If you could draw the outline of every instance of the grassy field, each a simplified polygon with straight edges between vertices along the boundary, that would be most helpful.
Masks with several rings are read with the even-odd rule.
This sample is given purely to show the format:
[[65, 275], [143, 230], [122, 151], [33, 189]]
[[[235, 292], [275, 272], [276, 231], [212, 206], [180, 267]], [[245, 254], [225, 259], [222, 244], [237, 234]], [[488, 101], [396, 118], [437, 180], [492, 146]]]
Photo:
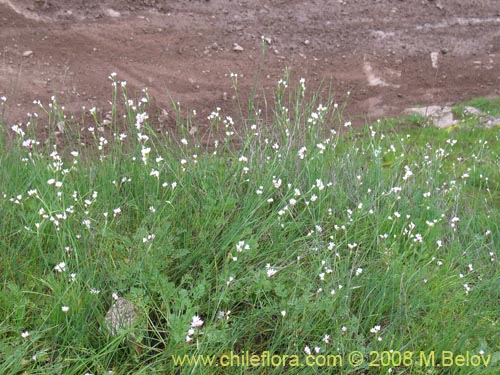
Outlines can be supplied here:
[[[342, 105], [332, 99], [306, 94], [305, 82], [279, 81], [274, 100], [276, 107], [259, 112], [256, 101], [242, 107], [240, 118], [234, 120], [217, 111], [202, 119], [179, 111], [178, 128], [161, 134], [153, 129], [148, 97], [129, 99], [123, 85], [113, 77], [114, 103], [112, 118], [103, 120], [93, 108], [94, 121], [82, 119], [72, 126], [55, 100], [49, 105], [40, 104], [40, 110], [48, 119], [49, 128], [33, 114], [28, 125], [1, 124], [0, 187], [0, 374], [237, 374], [242, 373], [437, 374], [500, 374], [500, 169], [499, 128], [487, 129], [477, 126], [457, 126], [449, 131], [417, 125], [421, 119], [385, 120], [354, 130], [342, 117]], [[112, 336], [103, 319], [117, 297], [125, 298], [135, 306], [136, 323]], [[235, 355], [259, 357], [263, 366], [236, 366]], [[499, 102], [481, 100], [483, 106], [500, 112]], [[224, 367], [224, 361], [233, 352], [232, 367]], [[272, 357], [274, 367], [264, 358], [266, 350]], [[363, 359], [353, 357], [354, 350], [363, 353]], [[329, 369], [324, 361], [335, 358]], [[463, 366], [459, 356], [470, 358]]]

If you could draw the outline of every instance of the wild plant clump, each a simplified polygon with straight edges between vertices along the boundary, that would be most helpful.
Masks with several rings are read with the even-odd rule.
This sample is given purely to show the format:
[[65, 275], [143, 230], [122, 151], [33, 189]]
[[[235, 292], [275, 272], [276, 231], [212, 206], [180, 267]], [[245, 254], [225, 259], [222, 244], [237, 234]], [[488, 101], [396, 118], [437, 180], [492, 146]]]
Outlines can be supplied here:
[[[300, 358], [347, 354], [358, 350], [369, 358], [370, 352], [436, 352], [436, 364], [442, 351], [480, 355], [489, 371], [499, 364], [500, 343], [499, 314], [500, 273], [497, 244], [500, 238], [499, 139], [495, 129], [456, 129], [452, 131], [416, 127], [403, 121], [384, 120], [356, 130], [342, 116], [343, 105], [307, 92], [304, 79], [293, 85], [288, 75], [277, 83], [273, 110], [261, 111], [253, 100], [237, 119], [216, 108], [206, 119], [198, 119], [195, 113], [174, 113], [178, 127], [158, 132], [147, 92], [138, 100], [129, 99], [124, 83], [111, 76], [115, 96], [110, 118], [100, 118], [94, 107], [73, 126], [54, 98], [47, 107], [38, 102], [45, 118], [33, 113], [26, 124], [3, 124], [0, 192], [0, 266], [3, 291], [0, 295], [0, 373], [94, 374], [219, 373], [240, 373], [243, 368], [193, 367], [179, 359], [202, 355], [217, 361], [226, 353], [295, 355]], [[371, 369], [368, 360], [355, 369], [346, 362], [337, 365], [343, 373], [416, 373], [416, 363], [382, 363]], [[113, 301], [118, 301], [132, 313], [111, 333], [105, 326], [120, 313]], [[264, 369], [269, 373], [300, 372], [299, 368], [287, 363]], [[49, 133], [38, 130], [47, 123]], [[231, 75], [236, 88], [238, 75]], [[453, 366], [451, 374], [462, 370]]]

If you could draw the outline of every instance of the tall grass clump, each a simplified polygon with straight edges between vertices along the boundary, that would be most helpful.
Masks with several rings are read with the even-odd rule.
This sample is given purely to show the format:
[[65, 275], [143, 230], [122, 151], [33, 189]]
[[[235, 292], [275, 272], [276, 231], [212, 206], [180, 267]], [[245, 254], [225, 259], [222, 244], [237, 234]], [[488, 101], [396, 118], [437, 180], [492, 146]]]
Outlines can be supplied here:
[[[477, 128], [449, 131], [382, 122], [353, 130], [333, 99], [307, 93], [304, 79], [294, 86], [288, 76], [278, 82], [271, 116], [254, 101], [246, 118], [233, 119], [217, 109], [203, 120], [177, 118], [177, 128], [161, 134], [154, 130], [148, 95], [132, 100], [113, 74], [113, 110], [110, 118], [100, 118], [96, 109], [73, 125], [54, 101], [46, 107], [44, 121], [33, 115], [27, 124], [2, 124], [2, 147], [7, 150], [0, 155], [0, 269], [2, 292], [0, 296], [0, 374], [86, 374], [247, 373], [303, 373], [382, 374], [496, 374], [500, 364], [500, 274], [498, 246], [500, 239], [500, 165], [498, 131]], [[268, 367], [218, 367], [176, 361], [186, 355], [212, 356], [217, 361], [226, 353], [297, 355], [303, 365], [306, 359], [338, 354], [345, 360], [326, 370], [319, 360], [308, 370], [291, 361]], [[125, 298], [136, 307], [137, 322], [113, 336], [106, 327], [105, 314], [117, 298]], [[442, 351], [479, 356], [481, 366], [443, 366]], [[410, 362], [382, 361], [374, 353], [415, 353]], [[352, 351], [360, 351], [366, 359], [355, 367], [346, 360]], [[418, 360], [419, 352], [436, 357], [426, 368]], [[49, 121], [50, 134], [39, 133], [45, 121]]]

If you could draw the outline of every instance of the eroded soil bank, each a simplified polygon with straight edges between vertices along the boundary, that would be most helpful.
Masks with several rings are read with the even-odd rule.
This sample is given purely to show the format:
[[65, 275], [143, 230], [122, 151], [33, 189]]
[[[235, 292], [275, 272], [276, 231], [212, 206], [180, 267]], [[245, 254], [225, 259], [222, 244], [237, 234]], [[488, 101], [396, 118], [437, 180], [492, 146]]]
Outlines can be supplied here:
[[[118, 72], [118, 80], [125, 80], [131, 93], [147, 87], [159, 107], [170, 109], [170, 99], [181, 102], [184, 108], [196, 109], [201, 120], [217, 106], [230, 110], [235, 106], [229, 73], [237, 73], [239, 90], [244, 96], [256, 83], [269, 94], [287, 66], [295, 78], [304, 77], [310, 89], [316, 87], [322, 82], [331, 86], [339, 103], [351, 92], [347, 112], [360, 122], [398, 113], [410, 106], [436, 104], [443, 105], [480, 96], [500, 95], [500, 11], [496, 0], [405, 0], [309, 1], [287, 0], [145, 0], [141, 1], [119, 0], [98, 1], [54, 0], [0, 0], [0, 95], [9, 98], [5, 119], [10, 123], [26, 119], [26, 113], [37, 110], [32, 100], [39, 99], [46, 103], [53, 94], [70, 111], [78, 113], [82, 107], [106, 107], [111, 97], [110, 72]], [[262, 53], [262, 36], [267, 49], [264, 59]]]

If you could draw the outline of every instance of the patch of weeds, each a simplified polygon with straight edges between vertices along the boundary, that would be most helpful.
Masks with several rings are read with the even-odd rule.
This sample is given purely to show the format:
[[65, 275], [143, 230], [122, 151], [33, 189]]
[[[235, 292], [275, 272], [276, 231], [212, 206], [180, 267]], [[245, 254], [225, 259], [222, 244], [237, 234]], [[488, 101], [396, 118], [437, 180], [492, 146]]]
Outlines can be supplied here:
[[[489, 359], [489, 366], [478, 369], [495, 372], [500, 364], [500, 331], [498, 326], [500, 213], [499, 140], [495, 129], [465, 128], [446, 130], [421, 126], [424, 119], [416, 115], [397, 120], [388, 119], [355, 130], [341, 117], [343, 105], [314, 94], [308, 97], [304, 79], [293, 84], [287, 74], [277, 84], [274, 117], [262, 118], [255, 101], [241, 111], [242, 119], [232, 118], [217, 109], [206, 119], [211, 127], [203, 136], [191, 131], [196, 119], [177, 116], [179, 128], [163, 136], [152, 129], [147, 98], [118, 100], [118, 86], [113, 75], [114, 107], [108, 130], [92, 108], [93, 123], [81, 127], [81, 137], [92, 144], [58, 142], [56, 133], [38, 141], [31, 125], [23, 124], [10, 130], [13, 141], [0, 156], [0, 207], [0, 282], [4, 290], [0, 298], [0, 351], [7, 359], [0, 363], [0, 374], [43, 373], [83, 374], [87, 373], [142, 374], [179, 373], [240, 373], [248, 369], [215, 367], [223, 354], [235, 353], [295, 355], [301, 363], [309, 355], [346, 355], [351, 351], [371, 352], [448, 350], [459, 354], [469, 351]], [[118, 297], [126, 298], [142, 316], [132, 331], [112, 337], [101, 326], [107, 310]], [[55, 100], [47, 109], [54, 133], [64, 116]], [[271, 373], [302, 373], [299, 365], [265, 368]], [[345, 365], [340, 372], [380, 373], [380, 368], [351, 368]], [[404, 373], [407, 368], [383, 365], [383, 372]]]

